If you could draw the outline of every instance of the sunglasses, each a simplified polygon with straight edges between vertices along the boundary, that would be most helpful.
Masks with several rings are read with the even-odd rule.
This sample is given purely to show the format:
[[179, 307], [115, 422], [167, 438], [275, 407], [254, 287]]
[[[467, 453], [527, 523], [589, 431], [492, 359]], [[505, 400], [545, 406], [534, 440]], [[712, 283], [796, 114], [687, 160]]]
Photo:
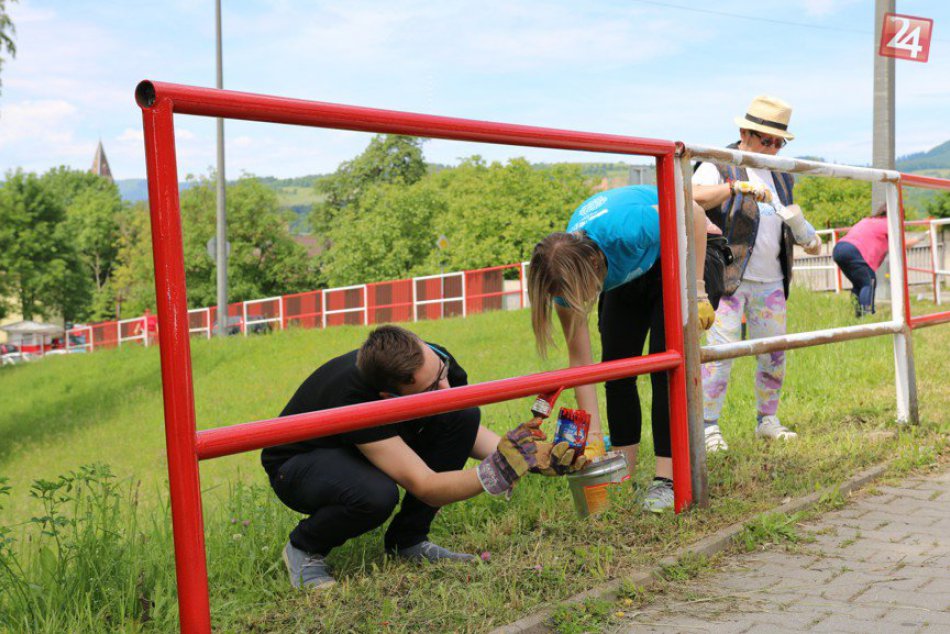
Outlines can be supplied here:
[[766, 136], [754, 130], [750, 130], [750, 133], [759, 139], [762, 145], [767, 148], [775, 147], [779, 149], [783, 148], [788, 142], [787, 140], [779, 137], [774, 137]]
[[451, 365], [451, 361], [448, 355], [437, 348], [427, 343], [426, 345], [437, 355], [441, 363], [441, 367], [436, 380], [421, 392], [427, 392], [439, 390], [439, 385], [442, 381], [447, 380]]

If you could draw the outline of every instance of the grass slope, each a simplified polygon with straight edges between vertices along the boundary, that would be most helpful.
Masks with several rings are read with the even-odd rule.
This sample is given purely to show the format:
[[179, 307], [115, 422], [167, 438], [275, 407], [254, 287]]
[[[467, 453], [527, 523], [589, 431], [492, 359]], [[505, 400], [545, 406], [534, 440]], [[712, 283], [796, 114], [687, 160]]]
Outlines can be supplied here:
[[[576, 520], [564, 480], [526, 477], [510, 502], [483, 496], [445, 508], [434, 524], [432, 539], [469, 552], [491, 551], [490, 564], [419, 566], [388, 560], [381, 555], [381, 528], [334, 550], [329, 560], [341, 583], [327, 593], [308, 595], [289, 592], [279, 553], [295, 518], [268, 491], [256, 452], [203, 463], [202, 470], [214, 623], [222, 631], [484, 631], [640, 565], [650, 564], [676, 547], [792, 496], [841, 480], [864, 466], [894, 457], [901, 468], [929, 464], [945, 450], [950, 394], [946, 376], [950, 327], [935, 327], [914, 333], [923, 426], [901, 430], [894, 426], [893, 348], [887, 336], [790, 352], [780, 417], [802, 435], [791, 445], [765, 445], [754, 440], [753, 359], [737, 360], [721, 426], [732, 451], [710, 456], [711, 507], [678, 516], [652, 517], [637, 510], [632, 488], [617, 490], [614, 508], [597, 519]], [[63, 557], [65, 569], [43, 581], [42, 570], [52, 569], [38, 534], [21, 535], [21, 555], [34, 563], [34, 584], [48, 603], [33, 611], [8, 609], [21, 628], [36, 631], [164, 631], [174, 627], [175, 613], [168, 521], [159, 361], [156, 349], [127, 349], [61, 358], [0, 370], [0, 474], [9, 476], [14, 494], [5, 501], [0, 529], [34, 531], [41, 500], [27, 495], [28, 485], [95, 461], [109, 463], [130, 489], [129, 500], [109, 523], [122, 528], [97, 532], [85, 556]], [[325, 331], [289, 331], [265, 337], [193, 342], [196, 409], [200, 429], [275, 416], [300, 382], [322, 361], [358, 346], [366, 330], [343, 326]], [[416, 324], [412, 327], [425, 338], [446, 345], [459, 357], [473, 383], [563, 366], [563, 355], [542, 364], [533, 351], [526, 311]], [[852, 323], [846, 297], [795, 291], [790, 310], [790, 330], [799, 331]], [[112, 595], [125, 597], [124, 608], [84, 598], [112, 581], [87, 582], [107, 559], [127, 566]], [[486, 406], [483, 419], [499, 432], [527, 418], [530, 400]], [[647, 483], [653, 460], [645, 456], [636, 485]], [[79, 609], [66, 607], [73, 596], [84, 597]], [[60, 597], [62, 591], [75, 576], [77, 587]], [[640, 383], [649, 400], [648, 380]]]

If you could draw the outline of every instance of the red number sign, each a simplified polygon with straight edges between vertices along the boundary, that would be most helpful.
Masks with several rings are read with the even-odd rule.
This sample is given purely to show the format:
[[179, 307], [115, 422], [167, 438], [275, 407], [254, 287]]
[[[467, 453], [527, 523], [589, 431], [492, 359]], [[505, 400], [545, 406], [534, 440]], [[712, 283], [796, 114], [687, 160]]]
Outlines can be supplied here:
[[889, 13], [885, 14], [879, 51], [879, 55], [919, 62], [927, 62], [929, 57], [929, 49], [933, 24], [933, 19]]

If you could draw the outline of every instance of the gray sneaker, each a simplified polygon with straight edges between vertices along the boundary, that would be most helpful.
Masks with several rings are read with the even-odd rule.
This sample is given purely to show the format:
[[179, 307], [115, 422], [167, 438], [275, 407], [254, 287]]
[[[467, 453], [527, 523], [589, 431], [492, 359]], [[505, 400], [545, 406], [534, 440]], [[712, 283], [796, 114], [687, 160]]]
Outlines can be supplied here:
[[654, 479], [647, 491], [646, 495], [642, 503], [643, 508], [648, 511], [659, 514], [673, 509], [674, 505], [674, 492], [672, 482], [665, 480], [660, 480]]
[[326, 588], [336, 584], [336, 580], [328, 572], [324, 557], [319, 555], [312, 555], [293, 546], [289, 541], [283, 551], [282, 558], [288, 570], [291, 584], [295, 588], [305, 587], [309, 589]]
[[389, 548], [385, 551], [390, 555], [410, 560], [434, 562], [445, 560], [449, 560], [466, 561], [475, 559], [475, 555], [454, 552], [426, 540], [410, 547], [401, 549]]
[[778, 439], [786, 441], [796, 439], [798, 435], [781, 424], [777, 416], [773, 415], [768, 415], [762, 417], [756, 428], [755, 432], [756, 438], [769, 439]]

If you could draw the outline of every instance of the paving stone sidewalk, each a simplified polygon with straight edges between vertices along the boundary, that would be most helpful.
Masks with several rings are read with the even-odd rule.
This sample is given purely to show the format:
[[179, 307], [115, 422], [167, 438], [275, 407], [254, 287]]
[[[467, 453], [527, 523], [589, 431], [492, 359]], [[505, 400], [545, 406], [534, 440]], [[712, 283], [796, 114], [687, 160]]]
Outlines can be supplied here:
[[633, 613], [619, 630], [623, 632], [726, 632], [731, 633], [798, 632], [885, 633], [950, 632], [950, 471], [906, 480], [897, 486], [877, 486], [878, 494], [861, 494], [859, 500], [799, 528], [799, 533], [811, 535], [813, 542], [732, 557], [725, 567], [668, 594], [661, 594], [654, 602]]

